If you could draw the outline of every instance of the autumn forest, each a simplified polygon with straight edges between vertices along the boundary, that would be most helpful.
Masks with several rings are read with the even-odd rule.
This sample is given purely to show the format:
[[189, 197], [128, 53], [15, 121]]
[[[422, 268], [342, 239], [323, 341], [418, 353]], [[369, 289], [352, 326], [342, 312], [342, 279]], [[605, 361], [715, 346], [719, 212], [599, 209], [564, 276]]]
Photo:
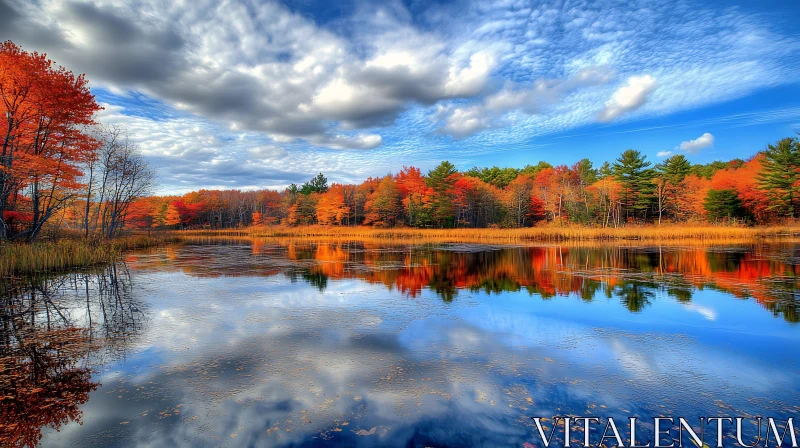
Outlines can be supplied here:
[[322, 173], [299, 186], [293, 184], [282, 191], [201, 190], [180, 196], [151, 196], [157, 177], [124, 128], [101, 126], [92, 118], [100, 109], [84, 78], [56, 65], [44, 55], [27, 52], [7, 41], [0, 52], [3, 138], [0, 177], [0, 238], [34, 240], [44, 228], [66, 228], [88, 236], [113, 237], [124, 229], [231, 228], [263, 224], [391, 227], [402, 226], [426, 228], [481, 227], [522, 228], [546, 223], [561, 226], [569, 224], [619, 228], [630, 224], [667, 223], [762, 224], [797, 218], [800, 211], [800, 142], [795, 136], [768, 145], [747, 160], [738, 159], [693, 165], [682, 155], [675, 155], [655, 164], [633, 148], [598, 166], [588, 159], [557, 167], [543, 161], [520, 168], [476, 167], [461, 171], [447, 160], [427, 172], [413, 166], [357, 184], [330, 183]]
[[[140, 198], [132, 203], [126, 222], [130, 227], [223, 228], [267, 224], [396, 227], [401, 226], [447, 228], [452, 227], [528, 227], [544, 223], [559, 225], [575, 224], [599, 227], [622, 227], [628, 224], [667, 223], [765, 224], [797, 217], [800, 204], [800, 184], [797, 176], [800, 169], [800, 141], [787, 137], [749, 159], [693, 165], [682, 155], [676, 155], [654, 165], [638, 151], [626, 150], [615, 160], [596, 167], [586, 158], [570, 166], [555, 166], [542, 162], [522, 168], [474, 168], [461, 172], [447, 160], [426, 173], [415, 167], [404, 167], [397, 173], [378, 178], [370, 178], [358, 185], [330, 184], [322, 173], [300, 186], [292, 185], [283, 191], [224, 191], [202, 190], [181, 196]], [[80, 212], [70, 213], [72, 226], [80, 226]]]

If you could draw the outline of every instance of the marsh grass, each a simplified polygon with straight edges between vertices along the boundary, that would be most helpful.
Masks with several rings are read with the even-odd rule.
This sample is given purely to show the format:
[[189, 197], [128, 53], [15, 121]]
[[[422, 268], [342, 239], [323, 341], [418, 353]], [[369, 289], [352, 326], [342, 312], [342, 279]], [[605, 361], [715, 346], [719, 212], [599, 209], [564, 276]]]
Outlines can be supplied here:
[[278, 226], [270, 227], [254, 227], [238, 230], [206, 230], [182, 231], [177, 233], [184, 236], [243, 236], [260, 238], [268, 237], [315, 240], [355, 240], [418, 243], [434, 242], [449, 243], [513, 243], [540, 242], [548, 243], [578, 241], [640, 241], [644, 242], [685, 241], [694, 241], [728, 243], [743, 243], [769, 239], [800, 239], [800, 225], [785, 226], [756, 227], [676, 226], [654, 226], [615, 228], [563, 227], [539, 227], [516, 229], [427, 229], [405, 228], [382, 229], [369, 227], [337, 227], [315, 226], [289, 227]]
[[768, 227], [663, 226], [613, 228], [561, 227], [539, 227], [519, 229], [439, 229], [348, 227], [304, 226], [298, 227], [262, 226], [236, 230], [205, 230], [175, 231], [155, 235], [131, 235], [111, 240], [91, 240], [67, 238], [30, 244], [14, 243], [0, 245], [0, 278], [33, 273], [54, 272], [75, 268], [81, 268], [116, 261], [124, 251], [207, 237], [236, 237], [307, 241], [361, 241], [379, 243], [415, 244], [438, 243], [480, 243], [493, 244], [570, 243], [663, 244], [744, 244], [763, 241], [800, 241], [800, 224]]
[[116, 261], [124, 251], [180, 241], [179, 237], [172, 235], [154, 236], [142, 235], [132, 235], [109, 240], [89, 240], [67, 239], [28, 243], [9, 243], [0, 245], [0, 278], [26, 274], [61, 271], [73, 268], [81, 268]]

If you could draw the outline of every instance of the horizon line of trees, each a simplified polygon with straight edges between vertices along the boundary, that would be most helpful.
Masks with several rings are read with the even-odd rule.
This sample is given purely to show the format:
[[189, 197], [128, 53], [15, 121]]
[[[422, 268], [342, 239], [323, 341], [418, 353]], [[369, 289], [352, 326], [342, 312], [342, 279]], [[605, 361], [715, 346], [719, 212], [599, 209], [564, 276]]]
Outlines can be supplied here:
[[476, 167], [461, 172], [447, 160], [426, 173], [412, 166], [382, 177], [371, 177], [359, 184], [330, 184], [322, 172], [301, 186], [293, 184], [282, 191], [199, 190], [179, 196], [154, 196], [137, 199], [131, 205], [126, 222], [132, 228], [231, 228], [262, 224], [396, 227], [400, 226], [445, 228], [462, 227], [526, 227], [546, 222], [558, 225], [575, 224], [608, 227], [622, 227], [629, 224], [707, 222], [731, 224], [770, 223], [800, 217], [800, 140], [796, 137], [782, 139], [747, 160], [738, 159], [693, 165], [682, 155], [674, 155], [654, 165], [639, 151], [628, 149], [613, 161], [596, 167], [586, 158], [570, 166], [542, 162], [522, 168]]

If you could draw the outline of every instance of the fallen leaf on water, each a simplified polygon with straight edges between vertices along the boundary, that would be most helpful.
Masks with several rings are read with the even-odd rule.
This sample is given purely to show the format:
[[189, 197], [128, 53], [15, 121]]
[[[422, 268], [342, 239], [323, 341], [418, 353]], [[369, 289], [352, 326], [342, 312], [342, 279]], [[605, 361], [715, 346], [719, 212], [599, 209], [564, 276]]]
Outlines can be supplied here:
[[357, 436], [369, 436], [374, 435], [377, 429], [376, 427], [373, 427], [368, 431], [362, 429], [355, 432]]

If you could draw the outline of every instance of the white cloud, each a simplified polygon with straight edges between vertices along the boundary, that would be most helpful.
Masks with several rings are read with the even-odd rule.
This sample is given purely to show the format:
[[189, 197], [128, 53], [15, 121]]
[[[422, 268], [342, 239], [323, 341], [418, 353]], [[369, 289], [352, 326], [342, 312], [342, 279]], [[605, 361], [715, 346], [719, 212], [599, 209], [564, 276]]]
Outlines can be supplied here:
[[623, 114], [641, 107], [656, 87], [655, 79], [648, 74], [641, 76], [633, 76], [629, 77], [626, 85], [618, 89], [606, 103], [604, 108], [600, 112], [598, 117], [602, 121], [611, 121]]
[[[190, 8], [181, 3], [166, 3], [156, 0], [97, 0], [86, 2], [3, 0], [0, 35], [44, 52], [79, 72], [86, 72], [94, 83], [121, 92], [135, 89], [192, 113], [235, 125], [236, 129], [265, 132], [277, 139], [300, 139], [317, 145], [370, 146], [356, 143], [341, 145], [338, 136], [345, 130], [363, 129], [372, 134], [396, 131], [412, 132], [396, 120], [416, 105], [426, 107], [443, 101], [450, 109], [483, 105], [482, 117], [463, 127], [454, 122], [442, 129], [491, 130], [491, 142], [523, 139], [592, 123], [601, 104], [607, 102], [599, 117], [606, 122], [638, 108], [644, 114], [661, 114], [738, 97], [758, 89], [787, 82], [800, 53], [799, 41], [765, 26], [760, 17], [730, 9], [699, 8], [688, 2], [643, 7], [565, 7], [557, 2], [543, 1], [534, 8], [521, 8], [513, 2], [469, 1], [467, 6], [433, 5], [411, 11], [396, 3], [367, 3], [336, 19], [335, 26], [320, 26], [313, 18], [275, 3], [238, 0], [222, 3], [199, 1]], [[616, 92], [605, 88], [575, 90], [564, 79], [588, 86], [575, 74], [588, 67], [604, 67], [631, 80]], [[510, 121], [501, 119], [511, 111], [519, 112]], [[452, 99], [467, 100], [465, 104], [446, 104]]]
[[451, 108], [440, 108], [440, 115], [446, 117], [444, 124], [440, 129], [441, 132], [451, 135], [456, 138], [462, 138], [490, 128], [491, 126], [491, 117], [488, 117], [483, 109], [477, 106], [469, 107]]
[[667, 157], [673, 155], [677, 150], [689, 154], [694, 154], [705, 148], [712, 146], [714, 142], [715, 138], [711, 133], [706, 133], [695, 139], [683, 142], [674, 149], [675, 151], [668, 150], [662, 150], [657, 153], [657, 157]]
[[715, 321], [717, 319], [718, 315], [717, 311], [712, 308], [692, 303], [683, 304], [686, 309], [690, 311], [696, 312], [701, 315], [706, 319], [711, 321]]
[[340, 135], [316, 137], [310, 139], [310, 142], [333, 149], [372, 149], [382, 145], [382, 137], [377, 134], [358, 134], [354, 136]]
[[714, 142], [715, 138], [712, 134], [707, 132], [697, 138], [692, 140], [682, 142], [679, 146], [678, 149], [690, 154], [696, 153], [701, 150], [708, 147], [712, 146]]
[[285, 157], [289, 154], [288, 153], [285, 148], [279, 146], [271, 145], [267, 145], [265, 146], [259, 146], [247, 149], [248, 154], [252, 157], [258, 159], [273, 159]]
[[566, 79], [538, 79], [529, 86], [524, 86], [508, 83], [500, 90], [486, 97], [482, 104], [457, 107], [439, 107], [438, 118], [444, 121], [439, 131], [457, 138], [462, 138], [501, 125], [507, 113], [517, 111], [527, 115], [539, 114], [546, 108], [555, 104], [568, 95], [582, 88], [606, 84], [616, 75], [608, 67], [584, 67]]

